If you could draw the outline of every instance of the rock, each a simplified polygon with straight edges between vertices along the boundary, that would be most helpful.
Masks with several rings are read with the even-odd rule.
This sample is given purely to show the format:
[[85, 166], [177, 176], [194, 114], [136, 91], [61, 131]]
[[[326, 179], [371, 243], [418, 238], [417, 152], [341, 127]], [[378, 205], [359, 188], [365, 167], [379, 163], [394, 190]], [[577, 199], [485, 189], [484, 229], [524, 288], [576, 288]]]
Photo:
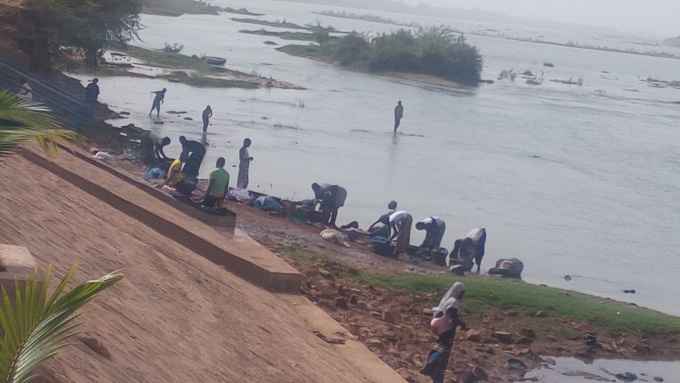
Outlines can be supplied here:
[[488, 379], [488, 375], [485, 370], [477, 366], [471, 368], [467, 368], [460, 376], [455, 382], [468, 383], [475, 383], [489, 380]]
[[481, 331], [472, 329], [471, 329], [467, 331], [465, 335], [465, 339], [472, 342], [480, 342], [482, 338], [481, 335]]
[[162, 125], [165, 123], [162, 121], [154, 121], [153, 124], [158, 125]]
[[634, 289], [626, 289], [628, 290], [624, 290], [622, 291], [626, 294], [636, 294], [636, 290]]
[[111, 355], [107, 348], [103, 344], [103, 343], [96, 338], [83, 336], [78, 339], [85, 344], [89, 348], [96, 353], [110, 360]]
[[422, 312], [424, 316], [432, 316], [433, 314], [433, 313], [432, 309], [428, 308], [424, 308]]
[[525, 348], [527, 349], [521, 349], [517, 351], [516, 351], [515, 355], [520, 356], [525, 356], [530, 355], [533, 353], [531, 349], [529, 348]]
[[349, 308], [347, 302], [347, 300], [343, 297], [337, 297], [335, 300], [335, 307], [339, 309], [346, 310]]
[[326, 342], [330, 344], [344, 344], [346, 343], [345, 339], [338, 337], [331, 337], [327, 336], [319, 331], [314, 331], [314, 334], [321, 339]]
[[564, 280], [566, 281], [570, 281], [572, 280], [572, 276], [571, 276], [567, 274], [567, 275], [564, 276]]
[[507, 367], [512, 370], [527, 371], [528, 367], [524, 362], [519, 359], [512, 358], [507, 361]]
[[382, 313], [381, 313], [377, 311], [373, 311], [369, 314], [375, 318], [382, 319]]
[[349, 303], [353, 305], [357, 305], [358, 303], [358, 297], [356, 295], [352, 295], [350, 298]]
[[535, 341], [533, 340], [535, 339], [524, 336], [522, 336], [515, 342], [518, 344], [526, 345], [531, 344]]
[[625, 382], [632, 382], [637, 380], [638, 379], [637, 375], [634, 374], [630, 372], [626, 372], [624, 373], [620, 373], [615, 375], [616, 378]]
[[189, 117], [184, 117], [183, 119], [187, 121], [193, 121], [193, 118]]
[[501, 342], [506, 344], [510, 344], [513, 343], [513, 337], [512, 333], [500, 331], [497, 331], [493, 333], [493, 337], [500, 341]]
[[535, 317], [537, 317], [541, 318], [546, 316], [544, 312], [542, 311], [538, 311], [535, 313]]
[[366, 341], [366, 344], [370, 346], [381, 347], [383, 346], [383, 342], [379, 339], [375, 338], [371, 338]]
[[331, 273], [325, 269], [321, 268], [318, 269], [320, 275], [325, 278], [327, 279], [331, 279], [332, 277]]
[[534, 330], [528, 328], [524, 328], [519, 331], [519, 334], [523, 336], [529, 338], [534, 339], [536, 338], [536, 334]]
[[401, 314], [397, 307], [392, 307], [382, 313], [382, 320], [383, 320], [387, 322], [395, 323], [399, 322], [401, 318]]
[[664, 379], [661, 377], [655, 377], [652, 379], [656, 382], [660, 382], [658, 383], [664, 382]]

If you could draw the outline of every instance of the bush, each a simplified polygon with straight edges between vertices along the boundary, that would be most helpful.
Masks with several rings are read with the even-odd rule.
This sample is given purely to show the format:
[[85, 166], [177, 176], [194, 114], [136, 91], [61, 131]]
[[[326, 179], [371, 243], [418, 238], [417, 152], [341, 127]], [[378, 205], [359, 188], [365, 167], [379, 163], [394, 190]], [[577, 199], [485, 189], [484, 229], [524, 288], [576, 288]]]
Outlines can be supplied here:
[[477, 85], [481, 79], [482, 59], [476, 47], [471, 45], [466, 42], [463, 35], [446, 27], [431, 27], [414, 32], [403, 29], [390, 34], [382, 34], [371, 39], [355, 32], [349, 34], [340, 39], [333, 39], [329, 40], [317, 39], [324, 55], [331, 57], [341, 65], [345, 66], [364, 67], [371, 71], [389, 71], [422, 73], [436, 76], [470, 85]]

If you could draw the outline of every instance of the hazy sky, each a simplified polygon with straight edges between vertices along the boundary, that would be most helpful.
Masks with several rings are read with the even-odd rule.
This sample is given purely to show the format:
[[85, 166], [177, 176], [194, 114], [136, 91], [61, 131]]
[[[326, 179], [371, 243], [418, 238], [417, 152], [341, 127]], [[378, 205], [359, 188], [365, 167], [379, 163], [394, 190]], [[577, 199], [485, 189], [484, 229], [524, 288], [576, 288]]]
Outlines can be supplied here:
[[680, 0], [472, 0], [421, 0], [426, 3], [470, 9], [477, 9], [503, 12], [511, 15], [547, 19], [572, 23], [613, 27], [622, 31], [645, 32], [661, 36], [680, 36]]

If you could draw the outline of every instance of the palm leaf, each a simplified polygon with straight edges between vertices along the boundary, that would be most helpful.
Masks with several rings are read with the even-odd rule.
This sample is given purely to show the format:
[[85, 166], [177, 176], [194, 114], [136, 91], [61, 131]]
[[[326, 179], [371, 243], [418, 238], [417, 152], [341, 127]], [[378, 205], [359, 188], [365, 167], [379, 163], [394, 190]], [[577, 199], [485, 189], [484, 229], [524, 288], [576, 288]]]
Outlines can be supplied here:
[[37, 142], [45, 151], [55, 151], [58, 142], [73, 140], [77, 136], [74, 132], [63, 129], [56, 119], [51, 115], [49, 108], [40, 104], [26, 102], [8, 92], [0, 91], [0, 156], [9, 154], [20, 144], [31, 141]]
[[65, 344], [66, 340], [78, 332], [77, 311], [99, 293], [121, 280], [123, 276], [118, 273], [107, 274], [99, 279], [86, 282], [66, 292], [66, 287], [72, 279], [76, 268], [72, 267], [51, 294], [48, 287], [52, 274], [51, 268], [41, 277], [33, 276], [23, 283], [17, 282], [13, 298], [3, 287], [0, 305], [0, 327], [2, 339], [0, 346], [0, 383], [30, 383], [34, 369], [41, 363], [55, 355]]

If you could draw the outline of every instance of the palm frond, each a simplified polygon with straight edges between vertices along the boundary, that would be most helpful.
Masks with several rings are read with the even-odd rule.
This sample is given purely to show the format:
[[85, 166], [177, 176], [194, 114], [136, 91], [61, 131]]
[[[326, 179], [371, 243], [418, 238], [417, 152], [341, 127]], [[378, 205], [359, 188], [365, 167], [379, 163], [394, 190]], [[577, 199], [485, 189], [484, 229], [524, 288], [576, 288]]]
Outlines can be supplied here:
[[49, 152], [56, 150], [57, 143], [76, 139], [76, 133], [63, 129], [59, 123], [51, 114], [49, 108], [43, 105], [24, 101], [9, 92], [0, 91], [0, 156], [9, 154], [20, 144], [30, 141], [35, 141], [45, 150]]
[[77, 311], [99, 293], [121, 280], [123, 276], [119, 273], [108, 274], [96, 280], [86, 282], [66, 292], [66, 288], [75, 273], [75, 265], [66, 275], [52, 293], [49, 293], [49, 283], [53, 274], [51, 268], [41, 277], [35, 276], [22, 283], [17, 282], [13, 298], [3, 287], [0, 305], [0, 328], [2, 335], [0, 346], [0, 383], [29, 383], [33, 370], [41, 363], [53, 356], [64, 346], [67, 339], [78, 332]]

